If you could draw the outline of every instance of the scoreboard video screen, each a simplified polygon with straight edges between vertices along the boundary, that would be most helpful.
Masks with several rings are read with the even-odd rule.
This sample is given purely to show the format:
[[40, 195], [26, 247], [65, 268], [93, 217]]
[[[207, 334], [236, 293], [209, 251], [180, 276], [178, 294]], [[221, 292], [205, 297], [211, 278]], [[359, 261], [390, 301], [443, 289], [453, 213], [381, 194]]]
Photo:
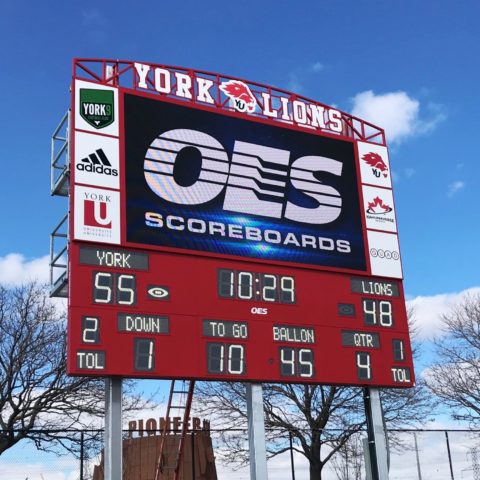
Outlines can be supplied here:
[[75, 60], [72, 94], [71, 169], [69, 266], [68, 370], [73, 375], [184, 379], [411, 387], [414, 379], [389, 161], [383, 131], [333, 108], [273, 88], [215, 74], [142, 63], [98, 61], [103, 70], [96, 74], [81, 60]]

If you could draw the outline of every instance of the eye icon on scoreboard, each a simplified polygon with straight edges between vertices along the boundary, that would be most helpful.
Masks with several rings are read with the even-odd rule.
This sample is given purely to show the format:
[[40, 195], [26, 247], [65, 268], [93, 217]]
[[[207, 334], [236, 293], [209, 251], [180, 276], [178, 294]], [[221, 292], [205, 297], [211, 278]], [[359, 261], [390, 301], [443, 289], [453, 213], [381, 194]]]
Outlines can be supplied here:
[[168, 287], [162, 286], [149, 285], [147, 291], [148, 297], [152, 299], [163, 300], [169, 300], [170, 298], [170, 292]]
[[355, 316], [355, 306], [354, 304], [340, 303], [338, 305], [338, 314], [341, 316]]

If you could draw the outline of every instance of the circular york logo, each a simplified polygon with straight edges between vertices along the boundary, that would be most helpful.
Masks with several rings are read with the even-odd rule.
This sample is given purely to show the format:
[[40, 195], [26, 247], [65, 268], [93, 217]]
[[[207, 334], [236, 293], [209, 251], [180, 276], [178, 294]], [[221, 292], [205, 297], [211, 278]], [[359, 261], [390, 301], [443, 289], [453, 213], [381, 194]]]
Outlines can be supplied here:
[[389, 260], [391, 259], [395, 260], [399, 260], [400, 256], [398, 251], [394, 251], [379, 249], [371, 248], [370, 251], [370, 255], [375, 258], [377, 257], [382, 259], [384, 258]]

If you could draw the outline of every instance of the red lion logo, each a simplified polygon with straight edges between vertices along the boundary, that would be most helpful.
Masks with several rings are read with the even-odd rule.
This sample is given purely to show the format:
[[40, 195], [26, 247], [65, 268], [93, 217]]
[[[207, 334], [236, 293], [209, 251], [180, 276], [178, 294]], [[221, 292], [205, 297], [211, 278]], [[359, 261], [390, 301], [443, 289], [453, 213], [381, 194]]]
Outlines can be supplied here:
[[378, 153], [371, 152], [362, 156], [362, 158], [366, 163], [372, 167], [373, 172], [376, 177], [380, 177], [380, 172], [384, 172], [382, 176], [387, 177], [388, 168], [386, 164]]
[[242, 112], [247, 111], [251, 113], [255, 110], [256, 104], [256, 100], [249, 88], [246, 84], [240, 81], [231, 80], [226, 83], [222, 83], [219, 88], [229, 97], [234, 101], [234, 105], [236, 109]]

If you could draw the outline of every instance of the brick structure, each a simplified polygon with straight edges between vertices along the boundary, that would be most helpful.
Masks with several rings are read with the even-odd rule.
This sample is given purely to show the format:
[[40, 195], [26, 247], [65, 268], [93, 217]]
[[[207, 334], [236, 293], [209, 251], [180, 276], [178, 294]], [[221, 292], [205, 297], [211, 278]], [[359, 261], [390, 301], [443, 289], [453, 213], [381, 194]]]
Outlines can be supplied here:
[[[155, 480], [155, 474], [160, 448], [161, 436], [157, 435], [142, 437], [130, 438], [123, 441], [123, 480]], [[208, 432], [200, 431], [194, 433], [193, 444], [193, 456], [192, 452], [192, 434], [186, 435], [179, 479], [184, 480], [217, 480], [217, 476], [211, 438]], [[166, 436], [162, 461], [163, 470], [159, 480], [174, 480], [174, 467], [180, 438], [179, 434], [170, 434]], [[100, 465], [94, 466], [93, 480], [103, 480], [103, 452]]]

